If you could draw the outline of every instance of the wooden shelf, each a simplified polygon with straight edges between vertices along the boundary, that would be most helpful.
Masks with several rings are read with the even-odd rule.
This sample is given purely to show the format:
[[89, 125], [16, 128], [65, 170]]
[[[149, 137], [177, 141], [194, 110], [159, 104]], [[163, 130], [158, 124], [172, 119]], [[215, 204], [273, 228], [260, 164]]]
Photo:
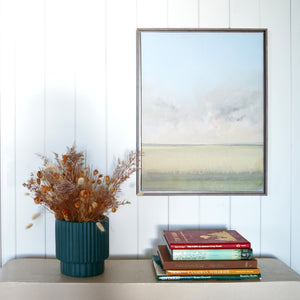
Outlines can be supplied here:
[[121, 260], [107, 259], [105, 265], [105, 271], [102, 275], [86, 278], [73, 278], [61, 274], [59, 268], [59, 261], [55, 259], [33, 259], [18, 259], [8, 262], [0, 271], [0, 299], [44, 299], [68, 299], [142, 299], [206, 299], [276, 299], [300, 299], [300, 276], [279, 260], [271, 258], [258, 258], [258, 265], [261, 270], [262, 277], [261, 281], [220, 281], [216, 282], [194, 281], [169, 281], [165, 282], [156, 280], [151, 260], [134, 260], [127, 259]]

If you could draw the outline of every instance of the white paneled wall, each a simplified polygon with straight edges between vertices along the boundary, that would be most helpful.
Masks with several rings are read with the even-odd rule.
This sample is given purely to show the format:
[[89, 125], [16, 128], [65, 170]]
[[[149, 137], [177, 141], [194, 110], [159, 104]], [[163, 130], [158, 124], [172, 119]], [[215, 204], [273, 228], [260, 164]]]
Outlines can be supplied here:
[[163, 229], [219, 227], [238, 230], [251, 241], [256, 255], [276, 256], [300, 273], [300, 261], [297, 250], [300, 246], [300, 193], [298, 188], [300, 163], [299, 129], [300, 97], [300, 6], [298, 0], [50, 0], [0, 0], [1, 56], [1, 230], [3, 263], [15, 257], [32, 256], [55, 256], [54, 233], [54, 217], [48, 213], [39, 218], [30, 230], [25, 229], [33, 214], [39, 209], [25, 194], [22, 184], [40, 163], [35, 153], [50, 155], [54, 152], [62, 152], [75, 141], [79, 148], [87, 150], [89, 161], [97, 168], [109, 173], [114, 159], [135, 148], [136, 142], [136, 28], [268, 28], [268, 196], [171, 196], [151, 196], [137, 197], [135, 193], [135, 177], [125, 184], [122, 196], [132, 202], [123, 208], [111, 216], [110, 256], [127, 257], [148, 257], [155, 252], [155, 246], [161, 242], [161, 233]]

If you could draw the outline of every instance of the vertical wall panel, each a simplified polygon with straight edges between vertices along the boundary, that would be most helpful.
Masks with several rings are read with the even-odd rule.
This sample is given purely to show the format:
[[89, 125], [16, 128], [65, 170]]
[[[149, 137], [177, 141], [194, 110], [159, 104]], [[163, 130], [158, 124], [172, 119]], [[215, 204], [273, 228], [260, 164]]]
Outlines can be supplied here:
[[[45, 67], [45, 146], [45, 154], [53, 159], [53, 151], [60, 154], [65, 152], [67, 146], [71, 147], [75, 139], [75, 92], [76, 88], [75, 73], [76, 58], [74, 49], [76, 37], [75, 24], [78, 16], [74, 13], [74, 9], [69, 0], [53, 0], [45, 2], [45, 46], [46, 50]], [[47, 255], [55, 255], [55, 225], [53, 214], [46, 213], [46, 251]]]
[[229, 0], [199, 0], [199, 9], [200, 23], [200, 27], [205, 28], [228, 28], [230, 23], [229, 22]]
[[292, 198], [291, 209], [292, 215], [291, 256], [291, 265], [293, 269], [300, 273], [300, 261], [298, 257], [299, 253], [300, 243], [299, 235], [300, 229], [300, 212], [299, 181], [300, 159], [299, 155], [300, 151], [300, 109], [300, 84], [299, 86], [300, 78], [300, 17], [300, 2], [296, 0], [292, 0], [291, 3], [291, 55], [292, 77], [291, 85], [292, 99], [292, 151], [292, 193]]
[[[108, 101], [107, 112], [107, 158], [108, 170], [111, 170], [115, 157], [123, 157], [126, 151], [135, 150], [136, 142], [136, 92], [135, 88], [136, 76], [136, 69], [135, 65], [136, 53], [135, 38], [136, 40], [136, 2], [133, 0], [128, 1], [116, 0], [107, 1], [107, 97]], [[130, 206], [120, 208], [117, 213], [110, 215], [111, 222], [110, 223], [111, 232], [110, 239], [110, 251], [112, 255], [136, 255], [137, 249], [137, 198], [135, 192], [135, 175], [129, 181], [124, 184], [123, 193], [119, 196], [131, 202]]]
[[75, 100], [76, 114], [75, 125], [76, 143], [79, 149], [83, 149], [87, 151], [87, 161], [100, 171], [104, 172], [106, 168], [106, 70], [106, 8], [105, 1], [89, 0], [79, 0], [73, 3], [76, 11], [76, 20], [74, 28], [76, 34], [74, 51], [75, 53], [75, 69], [76, 91]]
[[52, 0], [46, 1], [45, 26], [45, 33], [46, 59], [45, 63], [46, 71], [46, 101], [45, 114], [46, 130], [45, 134], [46, 138], [46, 154], [52, 155], [53, 151], [60, 153], [64, 152], [67, 146], [72, 146], [75, 136], [75, 87], [76, 89], [75, 74], [76, 58], [74, 49], [75, 49], [76, 32], [74, 27], [78, 17], [74, 13], [74, 9], [70, 7], [70, 1], [66, 0]]
[[187, 229], [199, 229], [200, 219], [200, 202], [198, 196], [174, 196], [169, 198], [169, 229], [174, 230], [186, 228]]
[[[164, 229], [168, 229], [168, 197], [138, 196], [138, 257], [149, 257], [156, 252], [155, 248], [157, 244], [162, 242], [161, 238], [162, 230]], [[137, 0], [137, 5], [138, 11], [137, 18], [137, 27], [140, 28], [144, 27], [157, 28], [166, 28], [168, 25], [168, 1], [166, 0], [161, 1], [141, 0]]]
[[[231, 228], [238, 231], [250, 241], [255, 255], [260, 255], [260, 236], [261, 214], [260, 210], [261, 204], [261, 196], [231, 196]], [[230, 0], [230, 23], [232, 28], [248, 28], [246, 27], [256, 28], [260, 28], [260, 9], [259, 0], [244, 0], [246, 1]]]
[[168, 2], [168, 27], [170, 28], [174, 27], [175, 28], [194, 28], [198, 27], [198, 0], [173, 0]]
[[[184, 227], [189, 228], [197, 228], [199, 225], [199, 197], [195, 196], [184, 196], [180, 197], [174, 196], [169, 198], [169, 228], [172, 229], [180, 228]], [[187, 1], [179, 0], [174, 1], [168, 1], [168, 26], [171, 28], [198, 28], [198, 0], [191, 0]]]
[[16, 74], [15, 61], [15, 43], [16, 19], [14, 11], [16, 5], [14, 0], [10, 1], [5, 1], [1, 0], [1, 16], [0, 20], [1, 32], [1, 47], [0, 51], [1, 56], [0, 65], [1, 95], [0, 99], [1, 103], [0, 109], [1, 117], [1, 233], [2, 263], [4, 264], [10, 259], [14, 258], [16, 254], [16, 240], [15, 211], [16, 207], [15, 196], [15, 170], [16, 165], [15, 156], [15, 78]]
[[226, 229], [230, 229], [230, 201], [228, 196], [200, 196], [200, 227], [203, 229], [211, 229], [215, 228]]
[[[225, 227], [229, 229], [230, 225], [230, 197], [226, 196], [205, 196], [200, 198], [200, 223], [201, 227], [219, 227], [223, 228]], [[228, 0], [200, 0], [199, 7], [199, 24], [201, 28], [213, 28], [218, 27], [229, 28], [229, 12], [230, 8]]]
[[32, 255], [39, 255], [45, 252], [45, 238], [44, 223], [42, 218], [38, 219], [37, 225], [27, 231], [25, 228], [31, 220], [32, 215], [39, 209], [34, 203], [32, 199], [24, 194], [29, 191], [21, 186], [28, 180], [31, 172], [37, 171], [41, 165], [41, 161], [35, 154], [44, 152], [44, 3], [37, 0], [23, 1], [19, 0], [15, 11], [17, 18], [16, 47], [16, 192], [16, 204], [17, 256]]
[[242, 234], [246, 238], [250, 241], [254, 252], [254, 256], [260, 256], [261, 245], [260, 236], [261, 222], [260, 201], [259, 197], [253, 196], [236, 196], [232, 197], [231, 204], [231, 229], [236, 230]]
[[269, 171], [268, 186], [268, 197], [264, 197], [262, 201], [262, 235], [261, 242], [262, 254], [271, 253], [287, 263], [290, 264], [290, 221], [291, 177], [291, 163], [290, 159], [291, 149], [291, 114], [290, 69], [290, 2], [282, 0], [273, 1], [262, 0], [261, 3], [262, 26], [269, 28], [268, 41], [269, 64], [268, 83], [269, 96], [268, 99], [269, 104], [268, 109], [269, 132], [268, 136], [269, 160], [268, 167]]
[[169, 230], [168, 221], [168, 201], [166, 201], [166, 197], [157, 196], [155, 197], [138, 197], [139, 204], [138, 225], [139, 223], [138, 232], [138, 258], [150, 257], [157, 252], [157, 245], [164, 243], [163, 238], [163, 230]]
[[260, 27], [260, 0], [242, 0], [244, 1], [236, 0], [230, 0], [230, 24], [232, 28], [255, 28]]
[[166, 0], [137, 0], [137, 27], [142, 28], [166, 28], [168, 22], [167, 13], [168, 1]]

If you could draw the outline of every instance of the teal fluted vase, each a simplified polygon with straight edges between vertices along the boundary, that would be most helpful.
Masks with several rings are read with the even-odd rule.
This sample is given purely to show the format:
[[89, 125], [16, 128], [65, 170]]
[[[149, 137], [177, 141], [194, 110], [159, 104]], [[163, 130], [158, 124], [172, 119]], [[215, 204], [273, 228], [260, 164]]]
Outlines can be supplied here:
[[67, 222], [56, 219], [55, 229], [56, 237], [56, 256], [60, 261], [61, 273], [69, 276], [78, 277], [86, 277], [99, 275], [104, 272], [104, 260], [108, 258], [109, 254], [109, 220], [107, 216], [101, 223], [106, 231], [103, 232], [97, 227], [96, 222]]

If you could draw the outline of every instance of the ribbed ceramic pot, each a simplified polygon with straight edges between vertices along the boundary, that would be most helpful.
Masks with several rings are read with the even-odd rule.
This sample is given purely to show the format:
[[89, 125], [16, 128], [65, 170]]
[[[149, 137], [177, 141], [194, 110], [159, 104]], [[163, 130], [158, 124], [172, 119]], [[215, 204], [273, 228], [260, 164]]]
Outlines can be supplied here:
[[108, 258], [109, 254], [109, 219], [107, 216], [101, 223], [105, 230], [104, 232], [99, 229], [96, 224], [98, 222], [67, 222], [56, 219], [55, 229], [56, 233], [56, 257], [60, 260], [61, 272], [66, 275], [76, 277], [86, 277], [99, 275], [104, 272], [104, 260]]

